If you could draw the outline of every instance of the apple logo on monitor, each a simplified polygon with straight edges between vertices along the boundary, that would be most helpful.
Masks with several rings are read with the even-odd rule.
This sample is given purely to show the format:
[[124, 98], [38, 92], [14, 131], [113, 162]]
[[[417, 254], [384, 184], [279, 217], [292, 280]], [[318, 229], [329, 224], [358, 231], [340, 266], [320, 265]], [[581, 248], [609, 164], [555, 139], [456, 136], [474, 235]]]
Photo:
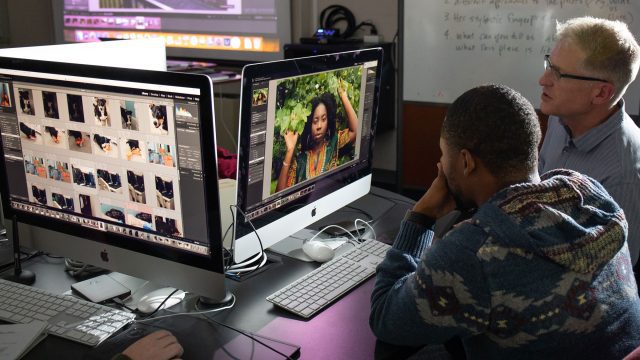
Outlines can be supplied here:
[[314, 217], [316, 216], [316, 208], [314, 207], [311, 212], [311, 216]]
[[106, 249], [101, 251], [100, 256], [101, 259], [106, 262], [109, 262], [109, 256], [107, 251]]

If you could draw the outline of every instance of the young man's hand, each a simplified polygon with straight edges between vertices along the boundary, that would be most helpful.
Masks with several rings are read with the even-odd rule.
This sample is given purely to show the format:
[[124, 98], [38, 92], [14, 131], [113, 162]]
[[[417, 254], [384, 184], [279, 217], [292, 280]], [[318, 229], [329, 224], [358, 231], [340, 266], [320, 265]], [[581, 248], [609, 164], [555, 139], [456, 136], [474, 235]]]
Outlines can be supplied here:
[[438, 175], [429, 188], [419, 201], [414, 206], [413, 211], [421, 213], [433, 219], [437, 219], [454, 210], [456, 206], [455, 201], [447, 186], [446, 178], [442, 169], [442, 165], [438, 162]]
[[122, 354], [127, 356], [133, 360], [166, 360], [179, 358], [183, 353], [183, 349], [176, 338], [168, 331], [164, 330], [159, 330], [148, 335], [138, 340], [125, 349]]

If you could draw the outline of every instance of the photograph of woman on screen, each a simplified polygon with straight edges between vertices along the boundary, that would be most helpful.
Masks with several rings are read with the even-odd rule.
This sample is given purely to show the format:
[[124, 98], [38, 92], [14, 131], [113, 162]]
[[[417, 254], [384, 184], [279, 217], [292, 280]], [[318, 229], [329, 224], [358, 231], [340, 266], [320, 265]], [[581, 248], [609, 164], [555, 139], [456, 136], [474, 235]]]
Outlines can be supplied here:
[[307, 118], [304, 129], [300, 134], [287, 128], [283, 136], [286, 147], [286, 151], [282, 160], [275, 192], [279, 191], [333, 169], [339, 165], [354, 158], [353, 151], [347, 160], [339, 159], [339, 150], [349, 144], [354, 143], [357, 135], [358, 119], [354, 109], [345, 90], [345, 83], [342, 79], [338, 79], [336, 88], [346, 116], [347, 128], [338, 131], [337, 123], [339, 117], [334, 95], [327, 91], [311, 100], [311, 112]]
[[11, 103], [9, 95], [9, 88], [8, 83], [0, 83], [0, 106], [3, 107], [10, 107]]

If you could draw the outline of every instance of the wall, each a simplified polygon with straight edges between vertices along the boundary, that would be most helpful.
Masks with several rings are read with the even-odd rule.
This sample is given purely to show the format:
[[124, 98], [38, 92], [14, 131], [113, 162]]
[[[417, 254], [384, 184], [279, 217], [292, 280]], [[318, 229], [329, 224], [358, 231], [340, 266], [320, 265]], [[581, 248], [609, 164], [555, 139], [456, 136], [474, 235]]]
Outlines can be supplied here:
[[7, 10], [10, 39], [9, 44], [10, 47], [26, 46], [45, 45], [53, 44], [54, 38], [52, 10], [51, 1], [33, 0], [7, 0]]
[[7, 0], [0, 0], [0, 48], [8, 46], [9, 40], [9, 30], [8, 17], [8, 13], [7, 6], [8, 8]]

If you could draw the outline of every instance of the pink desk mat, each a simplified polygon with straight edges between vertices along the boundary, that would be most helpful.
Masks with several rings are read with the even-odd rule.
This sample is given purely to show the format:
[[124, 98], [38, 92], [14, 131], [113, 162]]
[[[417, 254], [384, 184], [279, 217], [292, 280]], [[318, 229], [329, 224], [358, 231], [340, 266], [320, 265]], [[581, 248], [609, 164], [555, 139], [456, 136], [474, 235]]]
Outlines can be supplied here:
[[334, 360], [347, 359], [353, 360], [364, 359], [373, 359], [374, 355], [376, 339], [369, 326], [368, 321], [370, 309], [370, 298], [375, 281], [375, 277], [373, 277], [310, 319], [292, 318], [280, 317], [272, 321], [259, 331], [261, 335], [283, 340], [301, 346], [301, 354], [300, 359], [308, 360], [317, 359], [330, 359]]

